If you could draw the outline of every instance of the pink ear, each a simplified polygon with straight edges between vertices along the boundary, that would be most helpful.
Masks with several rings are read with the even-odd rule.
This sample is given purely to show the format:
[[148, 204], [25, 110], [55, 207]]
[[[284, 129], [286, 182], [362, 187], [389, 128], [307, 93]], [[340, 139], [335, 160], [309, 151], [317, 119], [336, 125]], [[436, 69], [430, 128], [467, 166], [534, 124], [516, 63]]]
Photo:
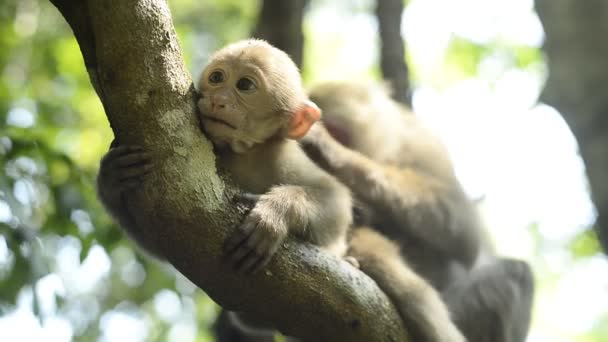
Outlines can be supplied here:
[[300, 108], [294, 112], [289, 122], [288, 126], [287, 137], [293, 139], [298, 139], [303, 137], [308, 131], [313, 124], [321, 118], [321, 111], [316, 104], [311, 101], [307, 100], [302, 104]]

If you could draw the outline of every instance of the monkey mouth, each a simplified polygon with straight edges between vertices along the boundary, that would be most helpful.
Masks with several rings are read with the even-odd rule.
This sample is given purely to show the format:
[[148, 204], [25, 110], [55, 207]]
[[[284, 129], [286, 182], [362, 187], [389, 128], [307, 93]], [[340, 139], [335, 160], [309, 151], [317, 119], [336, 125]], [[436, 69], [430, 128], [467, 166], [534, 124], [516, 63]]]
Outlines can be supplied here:
[[202, 117], [204, 120], [208, 120], [212, 122], [218, 123], [229, 127], [232, 129], [236, 129], [236, 126], [226, 121], [219, 118], [207, 115], [202, 115]]

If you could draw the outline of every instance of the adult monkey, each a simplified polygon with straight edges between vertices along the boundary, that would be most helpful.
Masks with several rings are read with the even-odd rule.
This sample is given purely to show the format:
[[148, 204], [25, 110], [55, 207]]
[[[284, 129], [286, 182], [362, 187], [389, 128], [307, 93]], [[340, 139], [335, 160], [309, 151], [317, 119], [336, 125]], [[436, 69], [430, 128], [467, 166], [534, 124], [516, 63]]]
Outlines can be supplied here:
[[311, 158], [350, 188], [358, 204], [357, 224], [368, 224], [400, 244], [402, 256], [416, 271], [440, 291], [451, 312], [453, 320], [469, 341], [519, 342], [525, 340], [528, 331], [533, 293], [533, 278], [529, 266], [522, 261], [496, 257], [486, 239], [475, 206], [466, 196], [455, 175], [445, 147], [404, 107], [389, 98], [387, 91], [379, 87], [334, 82], [320, 85], [311, 90], [310, 97], [323, 111], [325, 127], [317, 125], [301, 143]]

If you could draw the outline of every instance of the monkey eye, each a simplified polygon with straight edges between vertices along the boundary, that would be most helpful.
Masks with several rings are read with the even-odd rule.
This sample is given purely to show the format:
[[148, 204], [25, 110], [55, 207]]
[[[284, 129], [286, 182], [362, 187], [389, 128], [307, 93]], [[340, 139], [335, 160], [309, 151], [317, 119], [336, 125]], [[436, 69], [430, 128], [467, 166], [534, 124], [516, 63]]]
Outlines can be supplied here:
[[210, 83], [215, 84], [220, 83], [224, 81], [224, 74], [220, 71], [214, 71], [209, 75], [208, 79]]
[[255, 83], [250, 79], [246, 77], [243, 77], [238, 80], [236, 84], [237, 89], [244, 91], [252, 90], [256, 88]]

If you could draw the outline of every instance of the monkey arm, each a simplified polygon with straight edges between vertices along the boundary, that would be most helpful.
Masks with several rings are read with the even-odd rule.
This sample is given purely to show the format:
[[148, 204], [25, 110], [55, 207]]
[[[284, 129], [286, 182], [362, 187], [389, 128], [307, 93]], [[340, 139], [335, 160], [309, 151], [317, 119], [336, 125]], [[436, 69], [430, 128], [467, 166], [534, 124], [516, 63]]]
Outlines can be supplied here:
[[311, 158], [348, 187], [359, 201], [363, 202], [373, 213], [374, 217], [393, 221], [392, 226], [407, 230], [406, 233], [440, 252], [453, 257], [468, 266], [473, 264], [478, 253], [480, 243], [479, 238], [477, 216], [458, 183], [454, 180], [445, 181], [412, 167], [399, 167], [378, 163], [356, 151], [350, 150], [327, 135], [305, 143], [304, 148]]
[[346, 231], [350, 224], [350, 198], [345, 188], [345, 196], [333, 196], [331, 187], [307, 187], [296, 185], [279, 185], [271, 188], [270, 191], [260, 196], [255, 205], [244, 221], [235, 231], [226, 242], [224, 248], [236, 270], [243, 272], [253, 273], [257, 272], [267, 265], [289, 233], [321, 247], [342, 257], [346, 250]]
[[165, 259], [157, 249], [157, 248], [144, 239], [142, 238], [145, 234], [137, 224], [135, 218], [128, 208], [128, 194], [124, 193], [117, 195], [107, 191], [105, 191], [98, 187], [98, 197], [106, 209], [117, 224], [148, 253], [160, 259]]
[[346, 231], [351, 222], [351, 204], [347, 189], [334, 180], [325, 186], [278, 185], [271, 188], [269, 192], [260, 195], [254, 207], [244, 221], [227, 241], [225, 245], [225, 249], [237, 270], [247, 272], [256, 272], [263, 268], [270, 260], [286, 237], [291, 234], [326, 249], [334, 254], [342, 256], [346, 250]]
[[293, 234], [329, 250], [336, 255], [343, 255], [346, 247], [345, 242], [346, 231], [352, 222], [352, 205], [348, 190], [343, 185], [328, 177], [326, 181], [317, 180], [316, 185], [291, 185], [274, 187], [268, 194], [276, 204], [275, 205], [283, 208], [288, 227]]
[[[98, 197], [106, 209], [117, 222], [122, 227], [131, 232], [135, 231], [135, 220], [128, 210], [127, 205], [126, 191], [139, 183], [138, 179], [142, 174], [141, 172], [135, 173], [131, 170], [127, 169], [134, 160], [134, 152], [140, 152], [140, 149], [119, 145], [118, 141], [115, 139], [111, 142], [109, 151], [104, 155], [100, 162], [100, 166], [96, 181]], [[129, 160], [131, 163], [124, 162]], [[123, 165], [127, 165], [126, 169]], [[126, 170], [129, 174], [125, 174]]]
[[352, 200], [349, 189], [311, 161], [297, 144], [292, 144], [289, 153], [294, 159], [291, 168], [284, 169], [280, 178], [289, 186], [274, 187], [270, 193], [276, 192], [275, 198], [291, 208], [286, 217], [290, 219], [289, 225], [294, 229], [294, 233], [322, 247], [328, 248], [342, 256], [345, 248], [343, 244], [346, 231], [352, 223]]
[[125, 177], [125, 172], [126, 168], [122, 166], [127, 157], [132, 159], [132, 152], [136, 151], [128, 147], [119, 146], [115, 139], [111, 144], [109, 150], [100, 161], [100, 166], [97, 178], [97, 191], [100, 201], [111, 215], [118, 223], [122, 227], [132, 232], [135, 228], [135, 221], [132, 215], [128, 212], [127, 205], [126, 192], [131, 188], [139, 183], [137, 180], [139, 175], [132, 177]]
[[[261, 148], [233, 159], [226, 159], [226, 164], [233, 178], [246, 185], [245, 189], [258, 192], [257, 201], [247, 216], [225, 244], [225, 250], [236, 270], [254, 272], [261, 269], [267, 264], [288, 235], [293, 235], [326, 249], [336, 250], [336, 254], [342, 254], [345, 250], [346, 231], [352, 222], [351, 201], [348, 189], [333, 177], [314, 164], [294, 141], [285, 140], [274, 144], [267, 144]], [[252, 161], [260, 167], [251, 169]]]
[[[134, 230], [135, 222], [134, 218], [129, 212], [126, 207], [127, 201], [125, 194], [116, 193], [103, 189], [98, 184], [98, 196], [101, 202], [109, 213], [117, 222], [120, 226], [130, 231]], [[100, 184], [99, 178], [97, 183]]]

